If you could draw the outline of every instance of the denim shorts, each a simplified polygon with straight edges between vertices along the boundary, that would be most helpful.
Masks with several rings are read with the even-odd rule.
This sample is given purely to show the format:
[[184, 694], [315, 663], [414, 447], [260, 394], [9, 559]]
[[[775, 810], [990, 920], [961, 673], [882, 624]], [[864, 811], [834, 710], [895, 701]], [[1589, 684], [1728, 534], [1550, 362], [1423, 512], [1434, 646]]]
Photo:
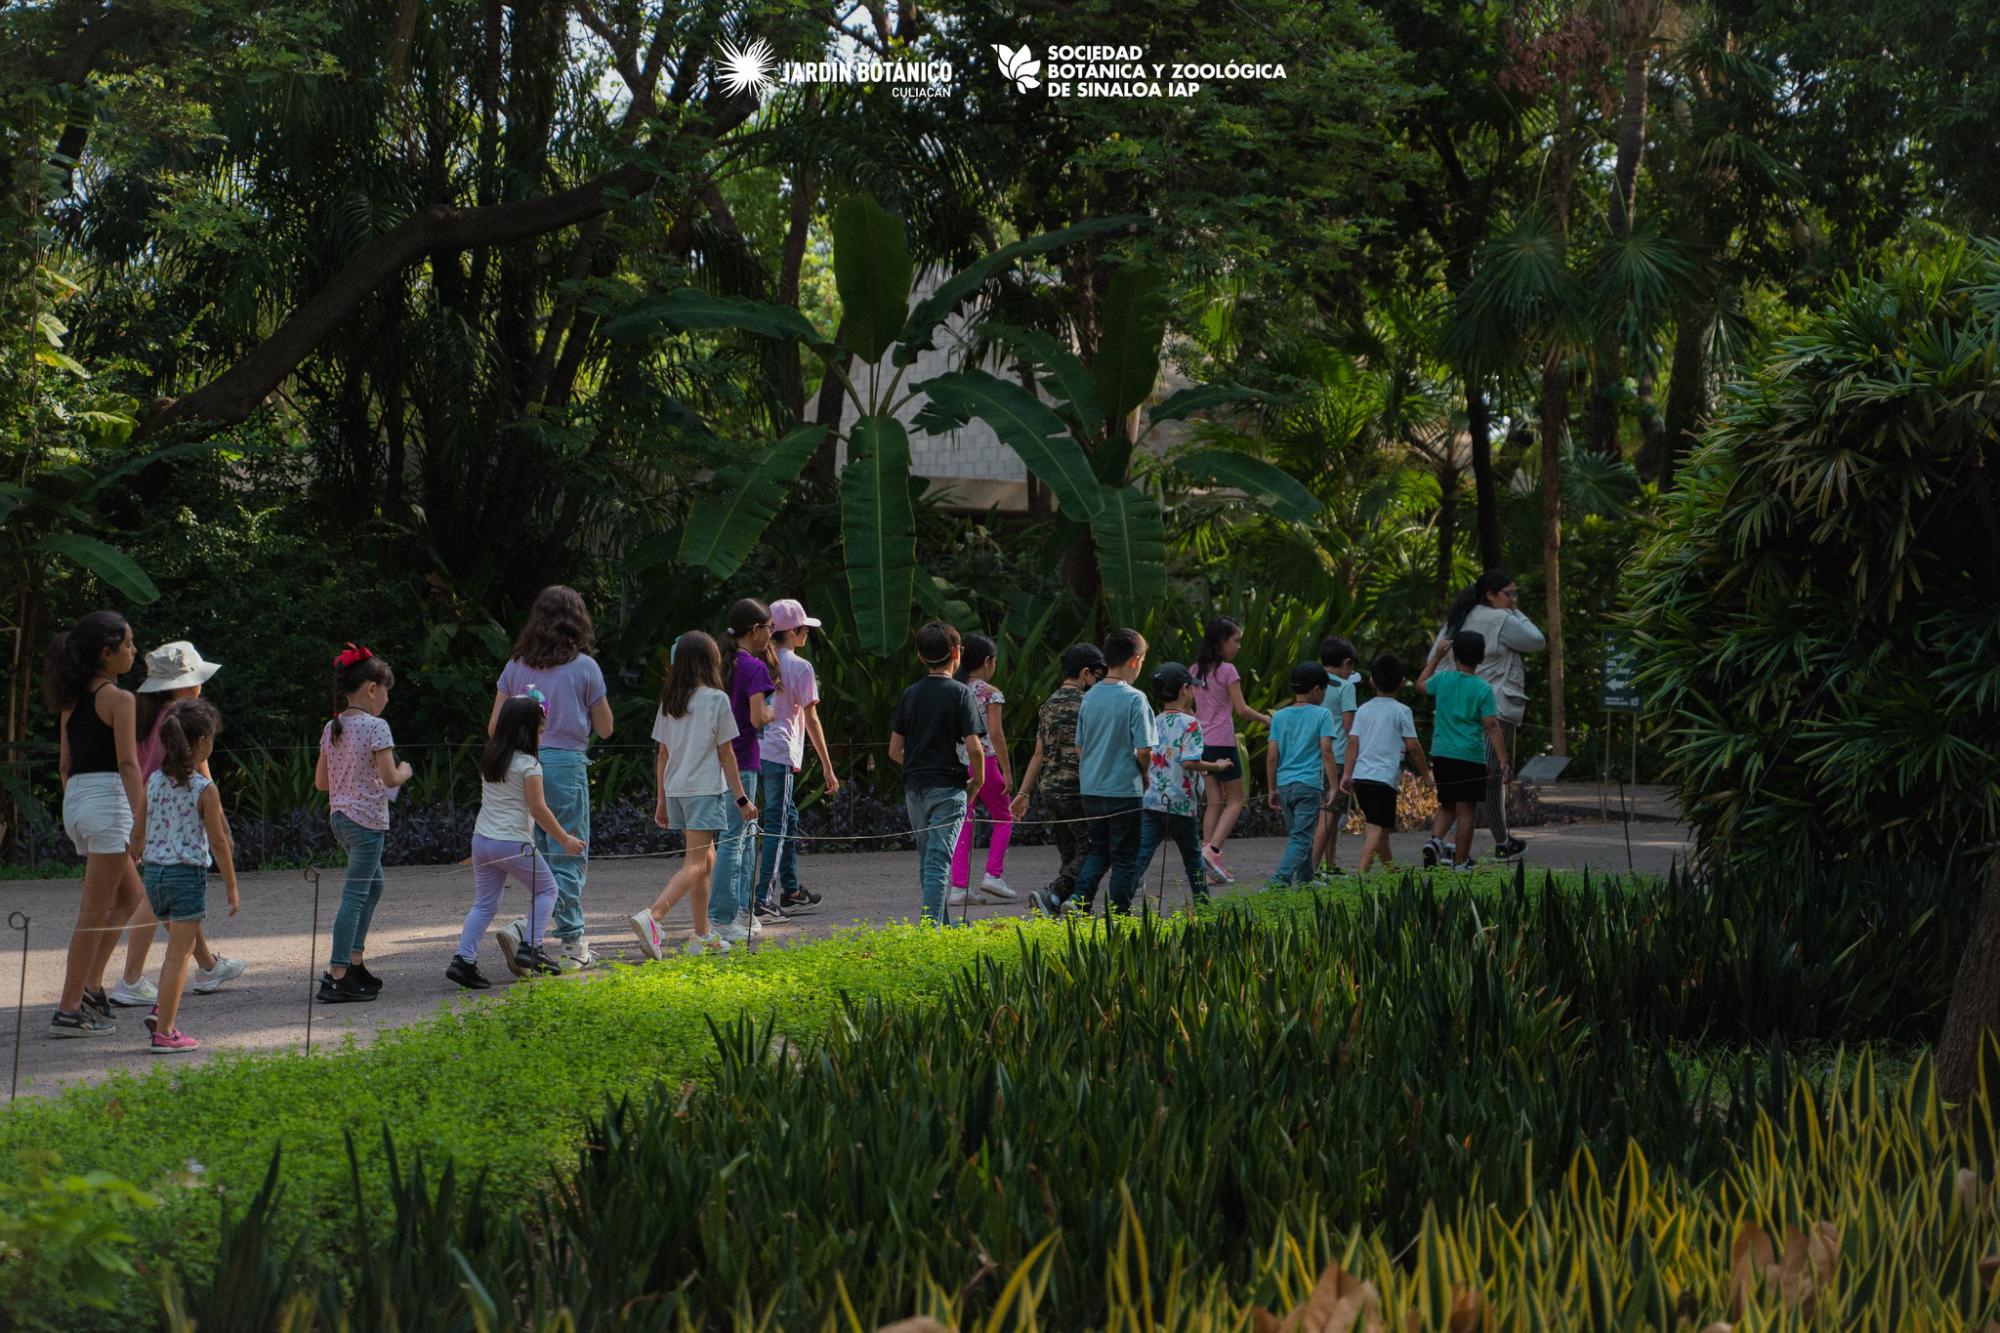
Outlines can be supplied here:
[[203, 920], [206, 909], [207, 877], [204, 867], [183, 864], [146, 864], [143, 869], [143, 878], [149, 902], [156, 916], [163, 922]]
[[729, 826], [728, 810], [734, 796], [726, 793], [699, 796], [665, 797], [669, 822], [671, 826], [684, 832], [688, 830], [722, 832]]

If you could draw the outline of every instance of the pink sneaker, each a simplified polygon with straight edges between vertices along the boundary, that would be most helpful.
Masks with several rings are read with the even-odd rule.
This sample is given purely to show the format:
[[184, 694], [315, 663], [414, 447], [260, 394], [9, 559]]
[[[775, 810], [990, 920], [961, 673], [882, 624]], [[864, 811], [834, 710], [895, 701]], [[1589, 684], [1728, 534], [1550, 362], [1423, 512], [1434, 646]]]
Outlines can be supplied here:
[[1230, 884], [1235, 882], [1233, 877], [1224, 866], [1221, 854], [1212, 847], [1204, 844], [1202, 848], [1202, 858], [1207, 869], [1210, 882], [1217, 884]]
[[172, 1031], [163, 1033], [156, 1030], [151, 1037], [151, 1050], [155, 1053], [168, 1053], [193, 1051], [200, 1045], [196, 1039], [176, 1029]]

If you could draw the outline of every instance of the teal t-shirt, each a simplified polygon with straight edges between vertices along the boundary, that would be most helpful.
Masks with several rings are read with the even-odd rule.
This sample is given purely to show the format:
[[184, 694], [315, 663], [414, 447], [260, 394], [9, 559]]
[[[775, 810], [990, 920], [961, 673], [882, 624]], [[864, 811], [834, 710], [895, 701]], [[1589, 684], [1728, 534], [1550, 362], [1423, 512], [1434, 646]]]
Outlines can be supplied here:
[[1345, 715], [1358, 707], [1354, 680], [1330, 675], [1330, 682], [1326, 692], [1324, 706], [1331, 716], [1333, 723], [1333, 757], [1337, 765], [1345, 763], [1348, 739]]
[[1277, 750], [1276, 782], [1279, 786], [1304, 785], [1324, 789], [1325, 781], [1319, 739], [1334, 737], [1336, 723], [1325, 707], [1311, 704], [1292, 704], [1273, 713], [1270, 728], [1270, 742]]
[[1426, 691], [1436, 702], [1431, 754], [1469, 762], [1483, 763], [1487, 756], [1481, 719], [1496, 716], [1497, 710], [1493, 690], [1488, 683], [1476, 675], [1466, 671], [1439, 671], [1426, 682]]
[[1146, 783], [1136, 762], [1136, 752], [1154, 746], [1154, 718], [1145, 694], [1114, 677], [1101, 682], [1087, 691], [1078, 710], [1076, 735], [1079, 752], [1079, 791], [1084, 796], [1142, 798]]

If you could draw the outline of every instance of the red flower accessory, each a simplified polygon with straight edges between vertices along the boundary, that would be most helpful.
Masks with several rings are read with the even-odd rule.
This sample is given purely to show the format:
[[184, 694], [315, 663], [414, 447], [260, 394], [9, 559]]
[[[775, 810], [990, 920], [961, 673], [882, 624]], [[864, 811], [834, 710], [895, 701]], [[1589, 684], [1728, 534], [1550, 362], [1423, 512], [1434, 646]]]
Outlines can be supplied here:
[[374, 655], [371, 649], [365, 646], [358, 646], [350, 641], [345, 648], [336, 658], [336, 668], [344, 669], [360, 662], [371, 659]]

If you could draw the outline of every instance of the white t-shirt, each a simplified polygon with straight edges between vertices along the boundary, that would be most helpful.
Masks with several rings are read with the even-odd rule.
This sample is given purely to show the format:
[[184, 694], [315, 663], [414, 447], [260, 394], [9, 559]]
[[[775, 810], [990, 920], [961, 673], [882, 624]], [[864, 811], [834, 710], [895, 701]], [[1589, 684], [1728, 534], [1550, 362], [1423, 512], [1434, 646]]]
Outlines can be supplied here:
[[1405, 741], [1418, 736], [1412, 709], [1390, 696], [1379, 695], [1363, 703], [1356, 711], [1350, 742], [1356, 747], [1353, 780], [1379, 782], [1394, 786], [1399, 784], [1402, 762], [1406, 752]]
[[533, 826], [525, 801], [525, 782], [528, 777], [540, 777], [543, 769], [537, 758], [516, 750], [511, 758], [504, 781], [496, 783], [482, 779], [482, 800], [474, 831], [477, 836], [506, 841], [526, 841], [532, 838]]
[[762, 761], [785, 763], [794, 771], [800, 770], [807, 738], [804, 725], [804, 707], [820, 702], [815, 672], [811, 662], [786, 648], [778, 650], [777, 690], [771, 698], [772, 716], [761, 734], [759, 754]]
[[689, 697], [687, 713], [679, 717], [670, 717], [658, 710], [651, 738], [667, 748], [667, 760], [662, 776], [661, 794], [668, 797], [691, 797], [721, 795], [729, 789], [717, 751], [719, 746], [733, 741], [739, 735], [728, 694], [702, 685]]

